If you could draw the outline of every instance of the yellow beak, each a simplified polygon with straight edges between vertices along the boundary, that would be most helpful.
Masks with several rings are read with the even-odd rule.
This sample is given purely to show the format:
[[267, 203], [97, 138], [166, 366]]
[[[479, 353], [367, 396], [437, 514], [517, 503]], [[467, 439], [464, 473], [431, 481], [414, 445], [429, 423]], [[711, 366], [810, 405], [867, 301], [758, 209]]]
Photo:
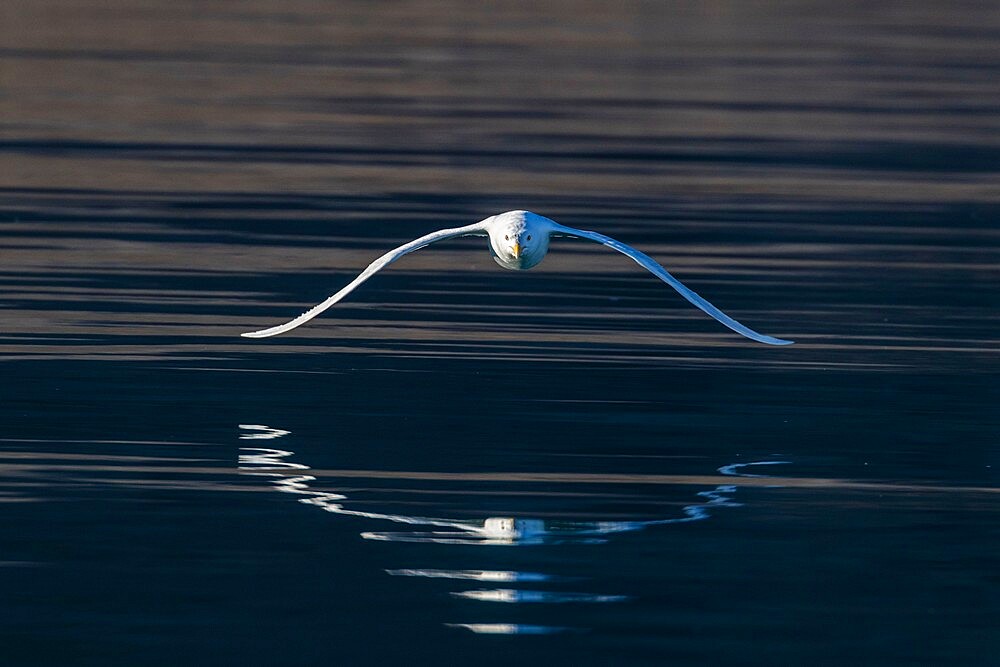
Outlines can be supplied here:
[[519, 257], [521, 253], [521, 247], [518, 243], [514, 243], [512, 247], [513, 254], [515, 259], [519, 258]]

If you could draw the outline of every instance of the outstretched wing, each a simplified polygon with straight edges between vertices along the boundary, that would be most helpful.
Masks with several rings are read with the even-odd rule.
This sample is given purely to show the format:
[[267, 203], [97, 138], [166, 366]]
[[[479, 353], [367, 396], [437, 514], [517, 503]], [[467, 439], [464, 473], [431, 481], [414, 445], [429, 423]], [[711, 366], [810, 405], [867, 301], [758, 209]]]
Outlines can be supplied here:
[[794, 342], [761, 334], [743, 325], [727, 315], [675, 278], [654, 260], [645, 254], [619, 241], [595, 232], [580, 230], [557, 224], [552, 232], [557, 235], [578, 237], [600, 243], [626, 255], [672, 287], [690, 302], [732, 330], [746, 337], [759, 342], [774, 345], [787, 345]]
[[462, 236], [488, 234], [485, 220], [474, 224], [457, 228], [440, 230], [421, 237], [388, 252], [374, 261], [358, 276], [346, 286], [335, 294], [287, 323], [266, 329], [240, 334], [244, 337], [253, 338], [264, 338], [284, 333], [301, 325], [315, 317], [341, 300], [377, 272], [403, 256], [439, 241]]

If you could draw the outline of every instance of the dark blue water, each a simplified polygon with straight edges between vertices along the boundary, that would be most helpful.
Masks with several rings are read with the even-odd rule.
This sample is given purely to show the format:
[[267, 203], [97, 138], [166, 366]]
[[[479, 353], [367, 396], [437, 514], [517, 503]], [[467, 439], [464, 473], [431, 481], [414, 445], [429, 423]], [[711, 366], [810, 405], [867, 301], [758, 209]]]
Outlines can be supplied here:
[[[992, 665], [1000, 645], [997, 376], [1000, 232], [997, 12], [983, 6], [746, 8], [742, 5], [497, 8], [252, 3], [191, 9], [152, 1], [98, 10], [37, 3], [4, 12], [0, 142], [0, 665], [479, 664]], [[622, 256], [580, 241], [557, 240], [542, 266], [524, 274], [500, 270], [479, 238], [445, 243], [406, 257], [309, 325], [272, 340], [243, 340], [238, 333], [280, 323], [339, 289], [381, 252], [423, 234], [519, 207], [614, 236], [645, 251], [713, 302], [756, 330], [798, 341], [786, 349], [754, 344], [721, 327]]]

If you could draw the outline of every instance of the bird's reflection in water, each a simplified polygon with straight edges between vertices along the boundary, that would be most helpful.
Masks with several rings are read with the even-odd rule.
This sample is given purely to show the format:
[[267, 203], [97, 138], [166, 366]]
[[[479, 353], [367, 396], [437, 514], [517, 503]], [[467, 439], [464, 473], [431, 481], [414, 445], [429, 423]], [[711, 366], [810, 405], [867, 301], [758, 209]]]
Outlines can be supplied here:
[[[277, 448], [243, 447], [239, 454], [239, 470], [244, 474], [270, 477], [276, 491], [298, 496], [301, 503], [314, 506], [331, 513], [430, 528], [426, 531], [365, 531], [360, 535], [367, 540], [418, 543], [493, 546], [516, 546], [574, 544], [601, 544], [616, 534], [638, 531], [655, 526], [707, 520], [714, 509], [741, 506], [731, 498], [736, 491], [735, 485], [721, 485], [698, 493], [699, 501], [682, 507], [681, 516], [641, 521], [553, 520], [536, 518], [492, 517], [477, 521], [363, 511], [345, 507], [346, 495], [311, 488], [317, 477], [304, 473], [310, 466], [292, 461], [293, 452]], [[451, 596], [470, 601], [515, 604], [616, 603], [626, 601], [628, 596], [582, 592], [562, 592], [507, 587], [503, 588], [453, 591]], [[386, 572], [394, 576], [420, 577], [498, 583], [539, 583], [571, 580], [572, 578], [536, 572], [480, 569], [453, 570], [441, 569], [391, 569]], [[448, 623], [447, 626], [482, 634], [539, 634], [568, 631], [573, 628], [509, 623]], [[259, 425], [239, 425], [244, 431], [240, 439], [277, 439], [290, 432]], [[763, 476], [744, 472], [744, 468], [785, 463], [781, 461], [761, 461], [727, 465], [718, 470], [723, 475], [753, 477]]]
[[508, 603], [555, 603], [578, 602], [598, 603], [603, 602], [617, 602], [625, 600], [627, 596], [617, 595], [605, 595], [571, 592], [554, 592], [531, 590], [500, 589], [492, 590], [476, 590], [453, 592], [454, 596], [471, 600]]
[[458, 623], [446, 623], [446, 627], [465, 629], [478, 634], [524, 634], [528, 635], [551, 634], [561, 632], [566, 632], [574, 630], [573, 628], [553, 626], [499, 623], [474, 623], [470, 624]]
[[565, 577], [557, 577], [539, 573], [506, 571], [488, 570], [452, 570], [430, 569], [394, 569], [386, 571], [391, 576], [406, 576], [430, 578], [462, 579], [489, 582], [515, 582], [565, 580]]
[[291, 433], [285, 430], [273, 428], [265, 425], [247, 424], [240, 424], [241, 433], [238, 439], [245, 440], [267, 440], [280, 438]]

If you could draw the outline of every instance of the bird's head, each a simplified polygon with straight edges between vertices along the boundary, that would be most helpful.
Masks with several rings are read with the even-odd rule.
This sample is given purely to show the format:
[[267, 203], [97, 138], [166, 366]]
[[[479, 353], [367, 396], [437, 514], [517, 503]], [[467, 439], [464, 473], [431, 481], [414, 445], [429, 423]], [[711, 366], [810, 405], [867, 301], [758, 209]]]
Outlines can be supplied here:
[[511, 269], [528, 269], [538, 264], [547, 254], [550, 228], [544, 223], [551, 222], [541, 216], [525, 211], [513, 211], [495, 216], [490, 226], [490, 239], [491, 253], [499, 265]]

